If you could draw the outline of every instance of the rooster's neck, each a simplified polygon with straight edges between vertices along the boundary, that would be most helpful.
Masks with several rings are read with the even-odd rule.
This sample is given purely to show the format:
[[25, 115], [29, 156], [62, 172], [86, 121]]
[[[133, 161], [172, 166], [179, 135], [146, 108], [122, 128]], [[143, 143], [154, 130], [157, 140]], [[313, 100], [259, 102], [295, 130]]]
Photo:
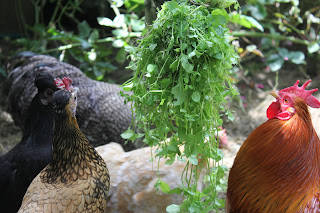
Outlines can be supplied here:
[[[297, 112], [292, 118], [286, 121], [275, 119], [271, 119], [254, 130], [249, 136], [242, 146], [235, 160], [232, 173], [233, 175], [229, 176], [229, 198], [234, 199], [232, 202], [238, 203], [239, 206], [243, 205], [248, 206], [249, 212], [298, 212], [302, 209], [306, 209], [313, 202], [319, 191], [318, 187], [320, 178], [320, 141], [312, 125], [310, 115], [306, 103], [299, 103], [296, 107]], [[232, 197], [232, 191], [236, 190], [235, 194], [240, 195], [236, 198]]]

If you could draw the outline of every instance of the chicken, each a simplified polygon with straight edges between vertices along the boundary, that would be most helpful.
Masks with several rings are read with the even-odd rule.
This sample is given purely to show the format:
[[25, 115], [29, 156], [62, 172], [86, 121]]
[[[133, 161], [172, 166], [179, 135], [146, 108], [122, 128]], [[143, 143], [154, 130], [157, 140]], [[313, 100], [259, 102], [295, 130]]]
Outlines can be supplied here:
[[[147, 147], [134, 150], [126, 153], [119, 144], [113, 143], [101, 146], [95, 148], [105, 161], [109, 168], [112, 181], [108, 199], [106, 212], [111, 213], [155, 213], [166, 212], [166, 206], [173, 204], [181, 204], [184, 198], [182, 194], [168, 194], [156, 189], [155, 185], [159, 179], [167, 183], [171, 189], [179, 187], [182, 185], [181, 177], [187, 162], [176, 161], [171, 165], [165, 165], [166, 159], [162, 158], [158, 162], [158, 158], [155, 158], [156, 152], [156, 147]], [[204, 185], [202, 181], [206, 171], [203, 170], [200, 176], [198, 184], [198, 190], [202, 190]]]
[[304, 90], [311, 80], [299, 87], [299, 80], [292, 86], [272, 94], [276, 97], [276, 101], [271, 104], [267, 110], [267, 114], [268, 120], [253, 131], [244, 142], [237, 154], [229, 174], [226, 205], [227, 212], [233, 213], [256, 212], [270, 213], [279, 212], [283, 213], [314, 212], [319, 212], [320, 210], [320, 141], [313, 127], [310, 115], [307, 107], [320, 108], [320, 101], [312, 95], [318, 89], [308, 90]]
[[71, 91], [64, 90], [60, 90], [54, 93], [53, 97], [54, 119], [54, 127], [52, 147], [52, 157], [50, 162], [35, 178], [30, 185], [23, 199], [19, 212], [23, 213], [34, 212], [32, 213], [43, 212], [103, 212], [105, 211], [110, 181], [108, 170], [104, 161], [89, 142], [79, 128], [75, 116], [77, 103], [76, 94], [77, 88], [71, 88]]
[[79, 69], [71, 65], [59, 61], [55, 58], [43, 55], [37, 55], [31, 52], [21, 52], [10, 60], [7, 67], [9, 74], [7, 82], [9, 87], [8, 98], [8, 110], [12, 115], [15, 124], [21, 127], [22, 123], [25, 118], [25, 113], [31, 101], [30, 94], [34, 93], [35, 89], [30, 78], [36, 70], [38, 72], [45, 71], [51, 73], [53, 76], [61, 78], [67, 76], [73, 80], [73, 84], [79, 88], [78, 99], [77, 119], [80, 128], [89, 140], [95, 146], [105, 144], [109, 142], [116, 142], [121, 143], [125, 150], [131, 150], [136, 148], [134, 144], [130, 142], [126, 143], [124, 139], [120, 136], [123, 132], [127, 130], [132, 120], [132, 114], [129, 104], [124, 104], [124, 98], [119, 94], [122, 90], [118, 85], [97, 81], [90, 79]]
[[11, 213], [12, 212], [16, 213], [20, 206], [24, 195], [29, 185], [34, 178], [50, 161], [51, 149], [51, 143], [53, 135], [53, 116], [52, 99], [53, 94], [57, 89], [54, 83], [54, 78], [51, 74], [44, 72], [34, 72], [30, 78], [35, 78], [34, 83], [38, 90], [37, 94], [33, 98], [28, 110], [26, 113], [26, 120], [24, 125], [23, 136], [20, 142], [14, 148], [4, 155], [0, 156], [0, 200], [1, 212]]

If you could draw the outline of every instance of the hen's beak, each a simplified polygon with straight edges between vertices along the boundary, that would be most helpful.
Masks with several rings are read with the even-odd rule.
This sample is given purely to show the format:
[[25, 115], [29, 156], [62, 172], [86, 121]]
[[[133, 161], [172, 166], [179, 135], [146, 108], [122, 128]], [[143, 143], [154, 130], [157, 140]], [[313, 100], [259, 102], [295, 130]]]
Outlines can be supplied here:
[[273, 91], [269, 93], [274, 97], [278, 99], [279, 97], [276, 91]]

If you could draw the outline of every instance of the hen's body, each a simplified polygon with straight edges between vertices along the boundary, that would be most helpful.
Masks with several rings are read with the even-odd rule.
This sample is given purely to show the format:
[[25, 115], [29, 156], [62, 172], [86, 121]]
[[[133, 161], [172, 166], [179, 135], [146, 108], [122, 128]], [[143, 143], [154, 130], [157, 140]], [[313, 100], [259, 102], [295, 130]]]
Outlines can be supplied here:
[[53, 130], [52, 93], [56, 90], [53, 76], [42, 72], [37, 78], [36, 82], [38, 86], [38, 92], [34, 98], [26, 114], [27, 118], [24, 127], [22, 140], [14, 148], [4, 155], [0, 156], [0, 205], [1, 212], [11, 213], [12, 212], [16, 213], [20, 206], [24, 195], [29, 185], [37, 174], [49, 163], [51, 152], [51, 145]]
[[306, 102], [299, 97], [295, 97], [294, 104], [294, 110], [286, 108], [294, 113], [291, 118], [282, 120], [275, 117], [269, 120], [255, 129], [248, 137], [241, 147], [237, 155], [229, 175], [227, 195], [227, 208], [228, 212], [244, 213], [251, 212], [262, 213], [287, 212], [291, 213], [306, 212], [320, 212], [320, 184], [320, 141], [312, 125], [311, 119]]
[[34, 213], [43, 212], [47, 213], [64, 212], [105, 212], [107, 196], [109, 187], [109, 175], [105, 163], [98, 153], [94, 149], [80, 130], [77, 124], [76, 119], [72, 114], [75, 105], [73, 97], [68, 96], [68, 103], [64, 108], [58, 107], [65, 105], [67, 91], [59, 91], [54, 94], [55, 112], [55, 119], [52, 159], [48, 166], [40, 172], [30, 185], [25, 195], [19, 212], [24, 213], [30, 212]]
[[73, 84], [80, 89], [78, 95], [78, 106], [77, 119], [80, 128], [94, 146], [105, 144], [112, 141], [121, 143], [125, 150], [131, 150], [135, 148], [132, 143], [124, 144], [125, 140], [121, 138], [120, 134], [127, 130], [132, 120], [132, 114], [129, 105], [124, 105], [124, 99], [119, 93], [122, 89], [117, 85], [96, 81], [89, 78], [79, 69], [71, 65], [59, 61], [55, 58], [43, 55], [37, 55], [31, 52], [23, 52], [12, 58], [8, 66], [9, 73], [8, 83], [10, 87], [8, 98], [9, 102], [9, 111], [13, 116], [14, 121], [17, 125], [21, 126], [25, 111], [28, 107], [31, 100], [28, 94], [34, 93], [35, 89], [29, 76], [36, 70], [49, 72], [56, 77], [61, 78], [65, 76], [69, 77], [73, 80]]

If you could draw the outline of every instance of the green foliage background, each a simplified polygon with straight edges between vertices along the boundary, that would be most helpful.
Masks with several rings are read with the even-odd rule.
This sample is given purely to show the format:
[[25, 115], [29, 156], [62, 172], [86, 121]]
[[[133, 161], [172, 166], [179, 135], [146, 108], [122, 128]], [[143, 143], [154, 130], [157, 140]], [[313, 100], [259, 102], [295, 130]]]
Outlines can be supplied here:
[[[283, 67], [289, 64], [299, 65], [307, 74], [316, 75], [319, 69], [320, 37], [320, 7], [316, 1], [282, 0], [239, 0], [240, 7], [234, 10], [232, 6], [236, 0], [195, 0], [166, 2], [149, 32], [144, 26], [144, 0], [125, 0], [93, 1], [92, 4], [98, 4], [98, 8], [111, 7], [114, 16], [103, 15], [96, 17], [98, 27], [90, 25], [89, 21], [77, 19], [75, 14], [84, 12], [86, 1], [80, 0], [53, 0], [47, 1], [31, 0], [34, 7], [35, 19], [34, 25], [25, 27], [25, 33], [19, 38], [2, 37], [2, 41], [9, 43], [13, 46], [9, 53], [0, 55], [0, 74], [6, 77], [5, 65], [9, 56], [24, 50], [32, 51], [42, 54], [50, 54], [76, 66], [83, 70], [90, 77], [98, 80], [111, 81], [113, 75], [117, 76], [112, 80], [118, 83], [123, 82], [132, 77], [123, 87], [126, 91], [134, 91], [134, 95], [126, 100], [135, 102], [134, 108], [137, 121], [122, 137], [132, 140], [143, 137], [146, 144], [159, 146], [157, 157], [167, 157], [167, 164], [171, 164], [176, 160], [188, 159], [188, 165], [182, 177], [183, 185], [176, 189], [170, 189], [168, 185], [159, 179], [156, 187], [167, 193], [185, 194], [186, 198], [182, 205], [172, 205], [167, 208], [169, 212], [187, 211], [194, 212], [216, 210], [223, 205], [223, 201], [218, 199], [217, 192], [227, 169], [219, 163], [223, 157], [222, 152], [218, 149], [215, 137], [222, 123], [221, 116], [225, 116], [232, 120], [232, 114], [227, 107], [227, 99], [237, 94], [233, 82], [245, 77], [237, 74], [244, 70], [245, 75], [254, 75], [265, 70], [277, 73], [286, 69]], [[44, 23], [42, 11], [47, 2], [56, 3], [53, 14], [48, 23]], [[205, 178], [206, 188], [200, 192], [197, 188], [198, 173], [202, 168], [210, 170]], [[70, 30], [63, 25], [62, 17], [67, 17], [76, 25], [76, 29]], [[133, 128], [141, 129], [145, 132], [137, 134]], [[130, 69], [124, 72], [124, 68], [130, 62]], [[183, 144], [184, 152], [179, 149]], [[232, 67], [238, 61], [238, 66]]]

